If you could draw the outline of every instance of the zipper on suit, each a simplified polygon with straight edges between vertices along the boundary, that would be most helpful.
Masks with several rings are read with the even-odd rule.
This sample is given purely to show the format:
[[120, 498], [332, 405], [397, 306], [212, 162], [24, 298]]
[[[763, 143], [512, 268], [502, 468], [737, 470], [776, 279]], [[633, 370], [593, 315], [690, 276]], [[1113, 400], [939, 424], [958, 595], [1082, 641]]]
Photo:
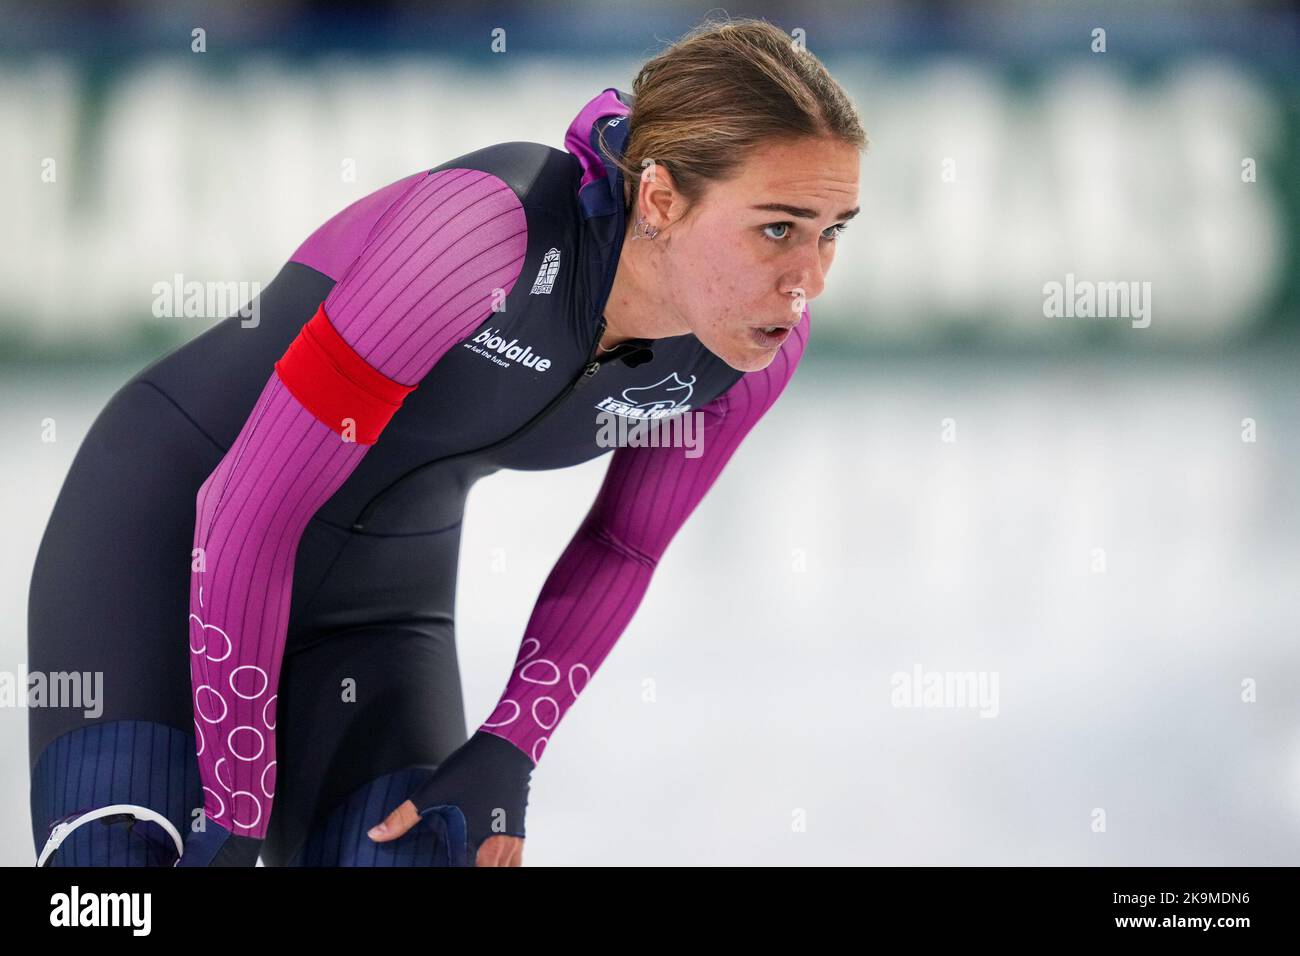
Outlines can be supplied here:
[[599, 370], [601, 366], [599, 362], [591, 360], [575, 383], [572, 390], [576, 391], [586, 385], [595, 375]]

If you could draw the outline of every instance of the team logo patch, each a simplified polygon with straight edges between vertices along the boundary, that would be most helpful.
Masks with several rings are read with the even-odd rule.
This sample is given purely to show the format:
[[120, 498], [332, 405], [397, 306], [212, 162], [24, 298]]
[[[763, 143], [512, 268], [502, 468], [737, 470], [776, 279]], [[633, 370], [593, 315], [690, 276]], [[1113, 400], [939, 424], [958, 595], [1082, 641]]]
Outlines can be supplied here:
[[531, 290], [529, 294], [550, 294], [559, 269], [560, 261], [560, 251], [556, 248], [552, 247], [545, 255]]
[[599, 410], [634, 419], [654, 419], [677, 415], [689, 409], [696, 377], [692, 375], [689, 381], [684, 381], [674, 372], [652, 385], [625, 388], [618, 397], [607, 397], [594, 405]]

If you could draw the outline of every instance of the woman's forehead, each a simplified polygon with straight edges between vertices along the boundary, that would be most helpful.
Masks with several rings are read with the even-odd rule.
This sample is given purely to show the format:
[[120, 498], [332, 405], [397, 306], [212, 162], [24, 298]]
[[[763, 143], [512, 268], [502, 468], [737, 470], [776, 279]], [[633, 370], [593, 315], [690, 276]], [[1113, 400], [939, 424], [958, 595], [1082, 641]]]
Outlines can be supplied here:
[[848, 218], [857, 204], [859, 181], [859, 158], [856, 149], [850, 145], [810, 140], [803, 145], [782, 143], [757, 149], [741, 167], [737, 176], [718, 183], [715, 197], [732, 205], [742, 203], [747, 206], [784, 205], [794, 209], [778, 210], [797, 217], [812, 218], [794, 210], [813, 211], [815, 215]]

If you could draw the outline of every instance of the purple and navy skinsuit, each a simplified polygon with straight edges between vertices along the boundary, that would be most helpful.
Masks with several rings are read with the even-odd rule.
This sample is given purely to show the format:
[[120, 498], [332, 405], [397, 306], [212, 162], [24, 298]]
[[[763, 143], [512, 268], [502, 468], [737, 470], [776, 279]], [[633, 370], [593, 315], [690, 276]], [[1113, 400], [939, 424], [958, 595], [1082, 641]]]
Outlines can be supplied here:
[[[638, 420], [702, 412], [702, 454], [692, 457], [679, 447], [615, 447], [600, 492], [543, 585], [498, 702], [476, 728], [510, 743], [533, 765], [634, 614], [666, 549], [749, 431], [781, 394], [800, 359], [810, 330], [807, 310], [770, 365], [756, 373], [739, 373], [689, 335], [625, 343], [609, 354], [596, 349], [626, 227], [622, 175], [599, 154], [598, 131], [615, 151], [627, 140], [630, 96], [611, 87], [585, 105], [565, 132], [566, 151], [523, 141], [489, 146], [384, 186], [338, 213], [302, 243], [278, 278], [279, 296], [264, 295], [258, 326], [233, 316], [138, 374], [226, 451], [196, 490], [189, 584], [189, 651], [194, 733], [207, 818], [239, 837], [264, 840], [277, 793], [281, 668], [285, 648], [381, 621], [453, 620], [455, 559], [466, 496], [475, 481], [500, 469], [537, 470], [569, 467], [612, 451], [598, 441], [597, 415], [603, 411]], [[364, 391], [392, 415], [372, 441], [348, 439], [347, 427], [304, 400], [308, 388], [327, 389], [329, 372], [344, 390]], [[315, 385], [294, 384], [281, 362], [312, 321], [326, 321], [365, 366], [339, 367], [318, 347]], [[380, 553], [434, 541], [444, 557], [425, 569], [425, 592], [385, 584]]]

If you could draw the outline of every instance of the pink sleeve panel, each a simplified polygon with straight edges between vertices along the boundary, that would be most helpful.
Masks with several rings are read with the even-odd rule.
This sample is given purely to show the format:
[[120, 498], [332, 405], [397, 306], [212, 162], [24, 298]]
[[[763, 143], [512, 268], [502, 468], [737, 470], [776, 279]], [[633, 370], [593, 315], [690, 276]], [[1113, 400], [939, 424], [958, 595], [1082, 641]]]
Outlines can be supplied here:
[[417, 188], [428, 174], [421, 172], [403, 178], [356, 200], [317, 228], [294, 252], [289, 260], [307, 265], [336, 281], [359, 256], [386, 213], [404, 208], [400, 200], [410, 189]]
[[698, 411], [704, 428], [701, 454], [690, 458], [681, 447], [619, 447], [615, 451], [595, 502], [547, 578], [529, 620], [511, 675], [494, 711], [478, 729], [506, 738], [537, 762], [553, 732], [626, 628], [638, 607], [666, 548], [717, 478], [739, 444], [785, 389], [804, 351], [811, 321], [806, 306], [800, 323], [767, 369], [743, 375], [728, 391]]

